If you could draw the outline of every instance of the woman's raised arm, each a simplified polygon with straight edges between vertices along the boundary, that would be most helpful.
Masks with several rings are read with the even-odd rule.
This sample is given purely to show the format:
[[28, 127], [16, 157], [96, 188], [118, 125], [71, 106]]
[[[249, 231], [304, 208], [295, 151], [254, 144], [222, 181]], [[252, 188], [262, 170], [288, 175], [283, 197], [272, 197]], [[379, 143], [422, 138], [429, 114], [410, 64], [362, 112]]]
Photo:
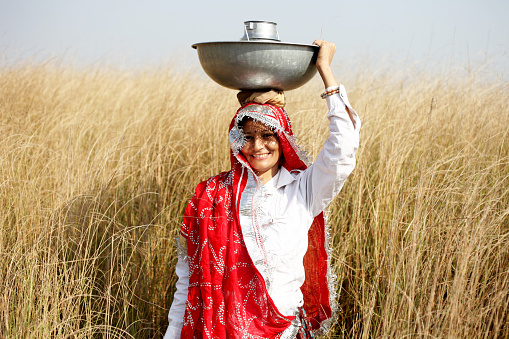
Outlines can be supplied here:
[[317, 69], [324, 83], [325, 88], [336, 87], [339, 85], [335, 78], [332, 72], [331, 66], [330, 66], [336, 50], [336, 47], [334, 43], [323, 40], [316, 40], [312, 43], [320, 47], [320, 48], [316, 63]]
[[[336, 47], [334, 43], [323, 40], [316, 39], [312, 44], [316, 45], [320, 47], [316, 63], [316, 66], [324, 84], [325, 89], [333, 87], [340, 87], [334, 76], [331, 67], [331, 63], [336, 51]], [[355, 125], [355, 121], [348, 107], [345, 108], [353, 124]]]

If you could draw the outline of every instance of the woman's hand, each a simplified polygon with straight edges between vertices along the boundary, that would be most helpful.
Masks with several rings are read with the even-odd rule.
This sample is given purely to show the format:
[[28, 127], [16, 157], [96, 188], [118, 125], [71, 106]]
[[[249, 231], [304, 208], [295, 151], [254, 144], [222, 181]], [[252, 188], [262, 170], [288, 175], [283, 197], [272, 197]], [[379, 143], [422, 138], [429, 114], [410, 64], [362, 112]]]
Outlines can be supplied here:
[[316, 40], [312, 43], [320, 47], [317, 59], [316, 64], [317, 69], [324, 83], [325, 88], [333, 87], [337, 87], [339, 85], [335, 79], [330, 66], [334, 55], [336, 50], [335, 44], [324, 40]]
[[323, 40], [316, 40], [312, 43], [320, 47], [320, 48], [318, 56], [316, 63], [317, 68], [325, 68], [330, 67], [332, 60], [336, 50], [336, 47], [334, 43]]

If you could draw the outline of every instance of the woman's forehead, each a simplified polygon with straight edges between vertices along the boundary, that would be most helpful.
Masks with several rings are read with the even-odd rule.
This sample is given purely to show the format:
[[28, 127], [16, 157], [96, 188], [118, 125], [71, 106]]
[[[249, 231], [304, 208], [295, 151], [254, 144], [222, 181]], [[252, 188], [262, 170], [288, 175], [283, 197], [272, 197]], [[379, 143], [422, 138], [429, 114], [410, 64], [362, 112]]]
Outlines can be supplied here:
[[273, 131], [270, 127], [259, 121], [254, 120], [249, 118], [244, 121], [243, 120], [242, 129], [245, 132], [268, 131], [266, 130]]

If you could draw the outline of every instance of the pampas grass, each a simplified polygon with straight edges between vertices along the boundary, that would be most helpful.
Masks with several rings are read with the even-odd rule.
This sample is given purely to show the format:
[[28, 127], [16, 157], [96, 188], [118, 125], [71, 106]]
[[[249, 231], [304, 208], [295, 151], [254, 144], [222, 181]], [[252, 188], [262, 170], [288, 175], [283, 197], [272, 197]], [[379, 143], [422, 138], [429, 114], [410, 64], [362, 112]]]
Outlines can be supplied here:
[[[4, 338], [144, 338], [161, 337], [167, 327], [167, 315], [174, 293], [176, 253], [173, 239], [177, 234], [184, 209], [198, 182], [229, 168], [227, 127], [238, 105], [234, 93], [192, 73], [175, 72], [170, 66], [129, 72], [99, 67], [81, 69], [49, 63], [11, 65], [0, 69], [0, 331]], [[331, 206], [334, 269], [338, 277], [339, 311], [333, 327], [324, 338], [474, 337], [485, 338], [509, 337], [509, 134], [508, 83], [498, 79], [483, 80], [477, 72], [442, 71], [431, 74], [414, 68], [373, 70], [366, 66], [340, 79], [347, 87], [351, 101], [363, 120], [357, 167]], [[301, 88], [287, 93], [287, 109], [301, 143], [314, 158], [327, 136], [326, 103], [318, 97], [323, 88], [317, 79]]]

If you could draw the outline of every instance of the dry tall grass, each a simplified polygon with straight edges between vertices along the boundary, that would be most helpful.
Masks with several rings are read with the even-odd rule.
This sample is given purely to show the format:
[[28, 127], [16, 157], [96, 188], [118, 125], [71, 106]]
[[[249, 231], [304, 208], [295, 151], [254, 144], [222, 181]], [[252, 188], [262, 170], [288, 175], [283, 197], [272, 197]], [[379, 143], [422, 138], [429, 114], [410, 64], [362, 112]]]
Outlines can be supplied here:
[[[149, 338], [161, 336], [165, 329], [175, 281], [173, 269], [176, 258], [173, 243], [185, 205], [198, 182], [229, 167], [227, 125], [237, 107], [235, 93], [190, 74], [175, 73], [169, 67], [128, 73], [96, 67], [85, 70], [47, 64], [0, 69], [0, 331], [5, 338], [93, 337], [120, 338]], [[407, 69], [404, 73], [361, 71], [343, 80], [363, 121], [357, 168], [332, 206], [330, 221], [333, 226], [334, 264], [338, 277], [340, 310], [334, 329], [325, 337], [459, 337], [509, 337], [509, 111], [507, 102], [508, 86], [506, 82], [480, 81], [474, 73], [459, 79], [451, 72], [432, 75]], [[302, 144], [315, 156], [326, 136], [325, 103], [320, 99], [321, 85], [316, 81], [287, 94], [289, 113]]]

